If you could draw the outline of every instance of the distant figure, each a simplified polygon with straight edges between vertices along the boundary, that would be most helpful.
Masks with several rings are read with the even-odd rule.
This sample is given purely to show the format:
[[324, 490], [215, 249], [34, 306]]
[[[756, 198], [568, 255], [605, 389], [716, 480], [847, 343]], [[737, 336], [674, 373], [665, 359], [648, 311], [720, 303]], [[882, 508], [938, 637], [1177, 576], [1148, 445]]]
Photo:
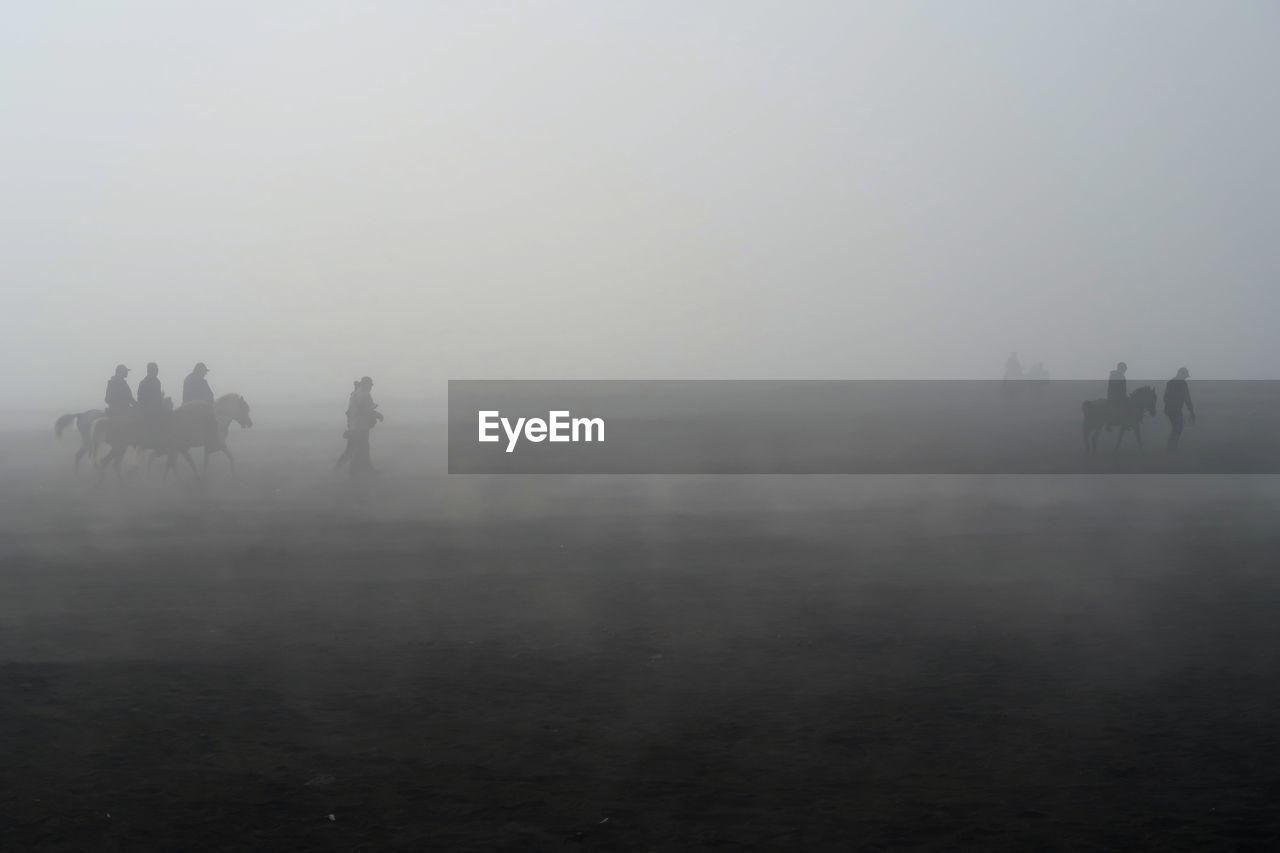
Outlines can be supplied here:
[[1041, 381], [1047, 381], [1050, 377], [1042, 362], [1037, 362], [1030, 370], [1027, 374], [1026, 378], [1030, 380]]
[[1109, 375], [1106, 398], [1108, 410], [1106, 429], [1110, 431], [1113, 425], [1118, 419], [1126, 404], [1127, 398], [1127, 381], [1125, 376], [1127, 369], [1127, 364], [1122, 361], [1117, 364], [1116, 369], [1112, 370]]
[[121, 364], [115, 368], [114, 376], [108, 380], [104, 401], [106, 405], [106, 413], [110, 416], [121, 416], [133, 408], [135, 404], [133, 394], [127, 382], [127, 376], [130, 371], [125, 365]]
[[205, 377], [208, 372], [208, 367], [202, 362], [198, 362], [192, 372], [184, 379], [182, 399], [183, 404], [196, 401], [205, 401], [213, 403], [216, 399]]
[[1186, 367], [1180, 367], [1174, 379], [1167, 381], [1164, 397], [1164, 411], [1170, 421], [1171, 427], [1166, 449], [1170, 452], [1176, 452], [1183, 429], [1183, 406], [1187, 409], [1192, 424], [1196, 423], [1196, 416], [1189, 392], [1187, 380], [1190, 374]]
[[1016, 352], [1012, 352], [1006, 361], [1004, 375], [1004, 380], [1020, 380], [1024, 378], [1022, 368]]
[[347, 434], [348, 447], [343, 456], [349, 459], [350, 473], [353, 478], [375, 473], [372, 463], [369, 434], [375, 425], [383, 420], [383, 415], [377, 411], [378, 407], [372, 399], [371, 392], [374, 382], [369, 376], [365, 376], [354, 385], [347, 412], [348, 424]]

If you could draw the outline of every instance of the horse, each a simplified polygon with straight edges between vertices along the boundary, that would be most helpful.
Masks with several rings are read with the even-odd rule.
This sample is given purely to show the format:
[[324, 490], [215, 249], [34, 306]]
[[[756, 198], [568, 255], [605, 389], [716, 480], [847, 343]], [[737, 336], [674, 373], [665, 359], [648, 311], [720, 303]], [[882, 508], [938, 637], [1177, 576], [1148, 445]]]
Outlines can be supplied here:
[[[235, 422], [243, 429], [251, 428], [253, 424], [248, 403], [240, 394], [229, 393], [219, 397], [212, 405], [217, 425], [216, 442], [203, 441], [204, 435], [194, 434], [185, 437], [195, 442], [182, 446], [183, 436], [177, 436], [178, 442], [168, 448], [166, 452], [165, 479], [173, 466], [174, 453], [182, 453], [191, 462], [185, 451], [195, 447], [203, 446], [204, 452], [202, 471], [207, 473], [210, 454], [220, 451], [227, 455], [233, 478], [235, 474], [235, 466], [234, 457], [226, 443], [231, 423]], [[209, 405], [209, 403], [186, 403], [180, 409], [188, 406]], [[153, 450], [153, 454], [159, 451]]]
[[196, 477], [200, 476], [188, 451], [191, 447], [204, 446], [208, 449], [218, 449], [223, 445], [214, 404], [206, 402], [187, 403], [156, 418], [146, 417], [136, 408], [122, 415], [105, 417], [96, 421], [91, 430], [91, 449], [96, 459], [98, 446], [105, 441], [111, 448], [110, 454], [98, 461], [100, 480], [108, 465], [112, 465], [119, 477], [121, 460], [129, 447], [165, 453], [170, 458], [165, 471], [171, 466], [173, 453], [180, 453], [187, 461]]
[[64, 414], [55, 421], [55, 436], [59, 439], [66, 428], [74, 423], [81, 437], [81, 446], [76, 452], [73, 469], [77, 475], [81, 459], [89, 453], [91, 463], [97, 462], [92, 453], [91, 430], [94, 423], [107, 415], [104, 410], [92, 409], [77, 413]]
[[1155, 416], [1157, 395], [1154, 387], [1148, 385], [1135, 389], [1123, 402], [1118, 411], [1107, 400], [1099, 399], [1082, 402], [1083, 423], [1082, 430], [1085, 453], [1096, 452], [1099, 433], [1105, 425], [1119, 426], [1115, 450], [1119, 449], [1125, 432], [1132, 429], [1140, 449], [1142, 448], [1141, 425], [1144, 415]]

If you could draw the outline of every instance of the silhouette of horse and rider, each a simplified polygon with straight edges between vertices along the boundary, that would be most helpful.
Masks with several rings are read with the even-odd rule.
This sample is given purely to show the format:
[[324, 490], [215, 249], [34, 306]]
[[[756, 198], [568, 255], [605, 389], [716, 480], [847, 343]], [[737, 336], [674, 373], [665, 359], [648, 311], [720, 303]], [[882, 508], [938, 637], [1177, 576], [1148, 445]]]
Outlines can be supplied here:
[[[1085, 401], [1082, 405], [1083, 422], [1082, 431], [1086, 453], [1096, 452], [1100, 431], [1118, 428], [1114, 450], [1118, 450], [1126, 433], [1132, 431], [1139, 448], [1143, 448], [1141, 429], [1144, 416], [1156, 416], [1157, 392], [1153, 386], [1145, 385], [1129, 393], [1127, 389], [1127, 364], [1122, 361], [1109, 374], [1105, 399]], [[1196, 416], [1187, 381], [1190, 376], [1187, 367], [1180, 367], [1174, 378], [1165, 383], [1164, 412], [1170, 422], [1171, 430], [1166, 443], [1166, 451], [1176, 452], [1183, 429], [1183, 408], [1187, 410], [1194, 425]]]
[[[188, 451], [197, 447], [204, 447], [204, 468], [207, 472], [209, 454], [220, 451], [227, 455], [234, 476], [234, 458], [226, 444], [230, 423], [235, 422], [245, 429], [253, 426], [248, 404], [238, 393], [215, 398], [205, 377], [209, 370], [201, 361], [184, 380], [182, 405], [175, 408], [171, 399], [163, 394], [157, 365], [153, 362], [147, 365], [147, 376], [139, 383], [136, 401], [128, 383], [129, 369], [121, 363], [108, 381], [104, 397], [105, 409], [63, 415], [55, 422], [55, 433], [58, 437], [73, 422], [81, 436], [82, 444], [75, 457], [75, 471], [86, 454], [97, 465], [100, 478], [111, 465], [119, 476], [121, 462], [129, 447], [166, 456], [165, 476], [172, 469], [175, 456], [182, 455], [196, 475], [200, 476]], [[105, 442], [111, 451], [99, 461], [98, 449]]]

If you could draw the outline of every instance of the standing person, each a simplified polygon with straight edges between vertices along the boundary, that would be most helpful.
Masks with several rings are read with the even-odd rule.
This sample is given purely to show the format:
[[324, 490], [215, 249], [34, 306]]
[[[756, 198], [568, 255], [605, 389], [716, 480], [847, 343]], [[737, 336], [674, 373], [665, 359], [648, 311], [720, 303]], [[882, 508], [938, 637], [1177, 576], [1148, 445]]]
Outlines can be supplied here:
[[1113, 423], [1117, 422], [1123, 412], [1125, 403], [1127, 399], [1127, 381], [1125, 375], [1127, 371], [1127, 364], [1122, 361], [1110, 372], [1107, 387], [1107, 401], [1108, 415], [1106, 429], [1110, 432]]
[[350, 457], [350, 472], [352, 477], [375, 473], [372, 463], [369, 433], [375, 425], [383, 420], [383, 415], [377, 411], [378, 407], [371, 397], [373, 381], [369, 376], [364, 376], [357, 384], [350, 398], [348, 412], [348, 426]]
[[1164, 395], [1164, 411], [1170, 421], [1171, 427], [1166, 449], [1170, 452], [1176, 452], [1183, 429], [1183, 407], [1185, 406], [1190, 416], [1191, 423], [1195, 424], [1196, 416], [1189, 392], [1187, 380], [1189, 373], [1187, 368], [1181, 367], [1174, 378], [1167, 382]]
[[183, 404], [196, 401], [214, 402], [214, 395], [205, 377], [208, 372], [206, 365], [202, 362], [198, 362], [191, 373], [184, 379], [182, 399]]
[[135, 401], [127, 380], [127, 376], [130, 371], [124, 364], [118, 364], [113, 375], [108, 381], [104, 401], [106, 405], [106, 415], [115, 416], [123, 415], [135, 406]]

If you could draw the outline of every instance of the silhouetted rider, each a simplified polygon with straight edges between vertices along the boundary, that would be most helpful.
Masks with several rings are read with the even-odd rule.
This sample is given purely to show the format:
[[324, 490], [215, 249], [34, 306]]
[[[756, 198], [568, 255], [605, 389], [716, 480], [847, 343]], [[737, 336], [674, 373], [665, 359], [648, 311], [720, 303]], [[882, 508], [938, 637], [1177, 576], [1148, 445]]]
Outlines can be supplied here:
[[106, 414], [115, 416], [122, 415], [131, 409], [135, 404], [133, 394], [127, 382], [127, 376], [130, 371], [125, 365], [121, 364], [116, 366], [114, 376], [108, 380], [104, 401], [106, 405]]
[[137, 398], [138, 408], [142, 411], [144, 440], [147, 445], [153, 448], [158, 447], [161, 443], [166, 416], [172, 404], [164, 396], [158, 374], [158, 365], [151, 361], [147, 366], [147, 376], [139, 382]]
[[208, 372], [208, 367], [202, 362], [198, 362], [192, 372], [184, 379], [182, 400], [184, 404], [189, 402], [200, 401], [214, 402], [214, 395], [205, 377]]
[[1107, 387], [1108, 420], [1107, 430], [1111, 430], [1111, 425], [1120, 417], [1127, 398], [1127, 381], [1125, 377], [1128, 365], [1122, 361], [1110, 372]]
[[137, 397], [137, 404], [148, 417], [164, 412], [164, 397], [160, 381], [158, 377], [158, 365], [151, 361], [147, 366], [147, 376], [139, 382]]
[[1174, 379], [1167, 381], [1164, 396], [1164, 410], [1171, 423], [1171, 430], [1167, 443], [1167, 450], [1176, 452], [1183, 427], [1183, 406], [1188, 410], [1192, 424], [1197, 421], [1188, 386], [1189, 371], [1184, 367], [1180, 367]]

